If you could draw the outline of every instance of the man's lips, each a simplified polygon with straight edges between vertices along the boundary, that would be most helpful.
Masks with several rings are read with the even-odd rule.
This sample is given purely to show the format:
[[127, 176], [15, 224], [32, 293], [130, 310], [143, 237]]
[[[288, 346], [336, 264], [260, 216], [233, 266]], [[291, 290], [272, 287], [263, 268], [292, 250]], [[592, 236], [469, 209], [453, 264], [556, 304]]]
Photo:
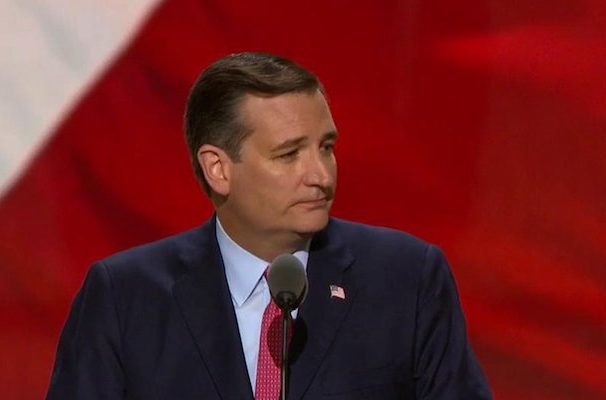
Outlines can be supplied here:
[[313, 208], [314, 207], [325, 207], [328, 203], [330, 201], [329, 199], [325, 197], [326, 198], [314, 199], [303, 200], [296, 202], [298, 203], [295, 204]]

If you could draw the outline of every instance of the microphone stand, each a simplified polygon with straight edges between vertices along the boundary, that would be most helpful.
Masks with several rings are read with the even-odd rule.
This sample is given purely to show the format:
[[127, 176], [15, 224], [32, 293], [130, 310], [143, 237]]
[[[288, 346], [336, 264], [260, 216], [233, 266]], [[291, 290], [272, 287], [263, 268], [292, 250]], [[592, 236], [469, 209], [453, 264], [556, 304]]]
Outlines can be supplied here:
[[286, 400], [286, 395], [288, 391], [288, 360], [289, 340], [288, 341], [289, 334], [289, 328], [292, 322], [290, 307], [285, 307], [283, 310], [282, 348], [281, 367], [281, 400]]

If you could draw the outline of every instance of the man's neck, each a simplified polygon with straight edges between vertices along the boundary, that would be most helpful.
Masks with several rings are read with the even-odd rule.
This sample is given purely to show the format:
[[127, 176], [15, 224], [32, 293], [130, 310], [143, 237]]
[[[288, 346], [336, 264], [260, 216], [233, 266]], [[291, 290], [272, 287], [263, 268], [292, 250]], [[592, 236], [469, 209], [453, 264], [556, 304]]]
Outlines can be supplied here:
[[270, 263], [277, 257], [282, 254], [289, 253], [293, 253], [299, 250], [308, 250], [312, 235], [301, 235], [294, 233], [266, 232], [254, 232], [242, 229], [236, 229], [229, 218], [217, 216], [224, 231], [231, 239], [241, 247], [257, 257]]

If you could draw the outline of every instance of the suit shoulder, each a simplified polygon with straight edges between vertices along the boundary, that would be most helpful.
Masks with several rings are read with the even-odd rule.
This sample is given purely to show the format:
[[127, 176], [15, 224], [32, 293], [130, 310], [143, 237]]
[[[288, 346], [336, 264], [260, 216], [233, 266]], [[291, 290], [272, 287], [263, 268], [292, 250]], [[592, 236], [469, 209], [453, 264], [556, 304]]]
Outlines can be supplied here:
[[418, 276], [431, 273], [433, 261], [436, 256], [440, 260], [444, 259], [442, 251], [436, 246], [411, 234], [391, 228], [374, 226], [348, 221], [333, 219], [329, 227], [330, 234], [334, 237], [338, 237], [348, 249], [355, 259], [358, 265], [373, 269], [380, 265], [385, 269], [397, 274], [403, 273], [410, 277]]
[[358, 246], [384, 247], [387, 248], [396, 247], [425, 252], [431, 244], [409, 233], [392, 228], [379, 226], [375, 226], [361, 223], [332, 218], [330, 228], [337, 232], [341, 236], [349, 243]]
[[185, 247], [198, 241], [201, 237], [201, 227], [167, 237], [151, 242], [142, 244], [113, 254], [101, 260], [102, 263], [113, 265], [118, 264], [131, 264], [142, 260], [146, 260], [160, 257], [161, 258], [178, 254]]
[[204, 232], [206, 226], [198, 228], [134, 247], [114, 254], [101, 260], [97, 264], [103, 265], [115, 282], [142, 282], [150, 279], [161, 282], [166, 282], [174, 280], [184, 272], [184, 265], [182, 261], [183, 254], [198, 253], [205, 236]]

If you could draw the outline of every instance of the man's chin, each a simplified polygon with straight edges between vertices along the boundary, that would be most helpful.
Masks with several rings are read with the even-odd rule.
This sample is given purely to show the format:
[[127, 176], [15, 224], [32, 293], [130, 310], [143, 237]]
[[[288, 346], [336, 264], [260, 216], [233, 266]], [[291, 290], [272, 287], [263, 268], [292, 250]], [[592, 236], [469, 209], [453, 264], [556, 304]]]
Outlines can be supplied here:
[[312, 236], [317, 233], [323, 230], [327, 225], [329, 221], [329, 216], [330, 215], [326, 214], [321, 216], [311, 216], [307, 218], [303, 218], [296, 223], [295, 231], [299, 234], [303, 236]]

